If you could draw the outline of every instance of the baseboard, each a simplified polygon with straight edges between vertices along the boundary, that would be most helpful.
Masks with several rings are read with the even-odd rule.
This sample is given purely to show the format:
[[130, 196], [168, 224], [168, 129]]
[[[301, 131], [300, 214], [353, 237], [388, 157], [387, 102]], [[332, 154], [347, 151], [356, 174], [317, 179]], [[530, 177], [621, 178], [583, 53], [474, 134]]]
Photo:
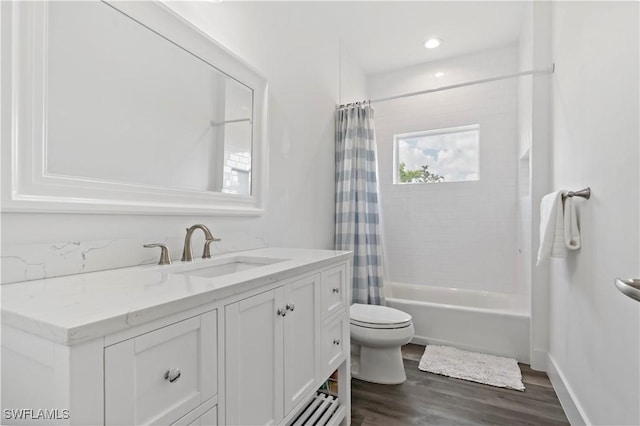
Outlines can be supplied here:
[[588, 425], [592, 424], [589, 420], [564, 375], [551, 355], [547, 353], [547, 373], [566, 415], [569, 421], [572, 426], [583, 425]]
[[[411, 343], [412, 343], [425, 346], [430, 343], [425, 337], [419, 336], [414, 336], [411, 341]], [[431, 344], [434, 344], [432, 341]]]

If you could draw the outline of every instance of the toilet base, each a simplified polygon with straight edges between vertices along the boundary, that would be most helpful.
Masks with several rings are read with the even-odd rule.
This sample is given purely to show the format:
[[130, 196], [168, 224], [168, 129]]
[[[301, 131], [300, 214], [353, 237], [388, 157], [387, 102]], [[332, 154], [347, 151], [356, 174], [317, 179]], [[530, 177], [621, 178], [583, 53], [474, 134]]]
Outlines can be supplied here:
[[381, 384], [400, 384], [406, 381], [406, 375], [402, 358], [401, 349], [399, 346], [388, 348], [368, 348], [359, 344], [359, 355], [352, 351], [352, 377], [364, 381]]

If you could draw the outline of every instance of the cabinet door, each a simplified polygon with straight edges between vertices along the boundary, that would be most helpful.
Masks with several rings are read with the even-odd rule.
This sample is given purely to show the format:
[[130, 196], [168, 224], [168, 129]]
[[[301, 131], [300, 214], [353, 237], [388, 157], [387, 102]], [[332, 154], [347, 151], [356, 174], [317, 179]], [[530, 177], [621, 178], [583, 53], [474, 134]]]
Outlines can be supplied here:
[[226, 368], [225, 393], [226, 425], [275, 425], [283, 419], [283, 360], [282, 355], [283, 323], [285, 318], [277, 313], [278, 309], [284, 309], [283, 296], [283, 288], [280, 287], [225, 306], [225, 358]]
[[216, 344], [216, 310], [202, 315], [176, 323], [105, 348], [104, 382], [105, 386], [105, 423], [111, 425], [171, 424], [216, 394], [217, 377]]
[[284, 300], [287, 311], [284, 323], [284, 367], [285, 415], [311, 391], [318, 376], [320, 365], [321, 342], [320, 327], [321, 318], [320, 307], [320, 275], [316, 274], [288, 283], [284, 288]]

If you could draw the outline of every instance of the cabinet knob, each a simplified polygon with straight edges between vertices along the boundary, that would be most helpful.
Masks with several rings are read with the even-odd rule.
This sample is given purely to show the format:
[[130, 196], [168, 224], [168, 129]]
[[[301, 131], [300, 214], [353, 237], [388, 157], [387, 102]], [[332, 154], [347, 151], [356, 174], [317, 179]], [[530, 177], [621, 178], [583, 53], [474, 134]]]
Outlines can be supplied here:
[[295, 307], [296, 306], [292, 303], [286, 305], [286, 309], [293, 312]]
[[340, 345], [340, 339], [334, 339], [333, 342], [333, 344], [337, 346]]
[[286, 310], [284, 309], [278, 309], [277, 311], [277, 315], [284, 317], [286, 316]]
[[174, 368], [176, 369], [171, 369], [166, 372], [164, 378], [170, 382], [170, 383], [174, 383], [175, 382], [181, 377], [181, 373], [180, 369]]
[[332, 292], [335, 293], [339, 293], [339, 291], [340, 291], [338, 287], [334, 287], [336, 288], [332, 288]]

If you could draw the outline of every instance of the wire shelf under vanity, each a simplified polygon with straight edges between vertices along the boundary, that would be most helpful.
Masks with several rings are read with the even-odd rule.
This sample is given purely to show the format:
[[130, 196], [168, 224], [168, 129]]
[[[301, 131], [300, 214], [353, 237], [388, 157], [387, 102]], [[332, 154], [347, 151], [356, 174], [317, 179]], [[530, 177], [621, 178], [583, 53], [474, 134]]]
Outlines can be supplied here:
[[290, 425], [291, 426], [338, 426], [345, 416], [345, 407], [339, 401], [337, 397], [320, 391], [309, 402], [306, 406]]

